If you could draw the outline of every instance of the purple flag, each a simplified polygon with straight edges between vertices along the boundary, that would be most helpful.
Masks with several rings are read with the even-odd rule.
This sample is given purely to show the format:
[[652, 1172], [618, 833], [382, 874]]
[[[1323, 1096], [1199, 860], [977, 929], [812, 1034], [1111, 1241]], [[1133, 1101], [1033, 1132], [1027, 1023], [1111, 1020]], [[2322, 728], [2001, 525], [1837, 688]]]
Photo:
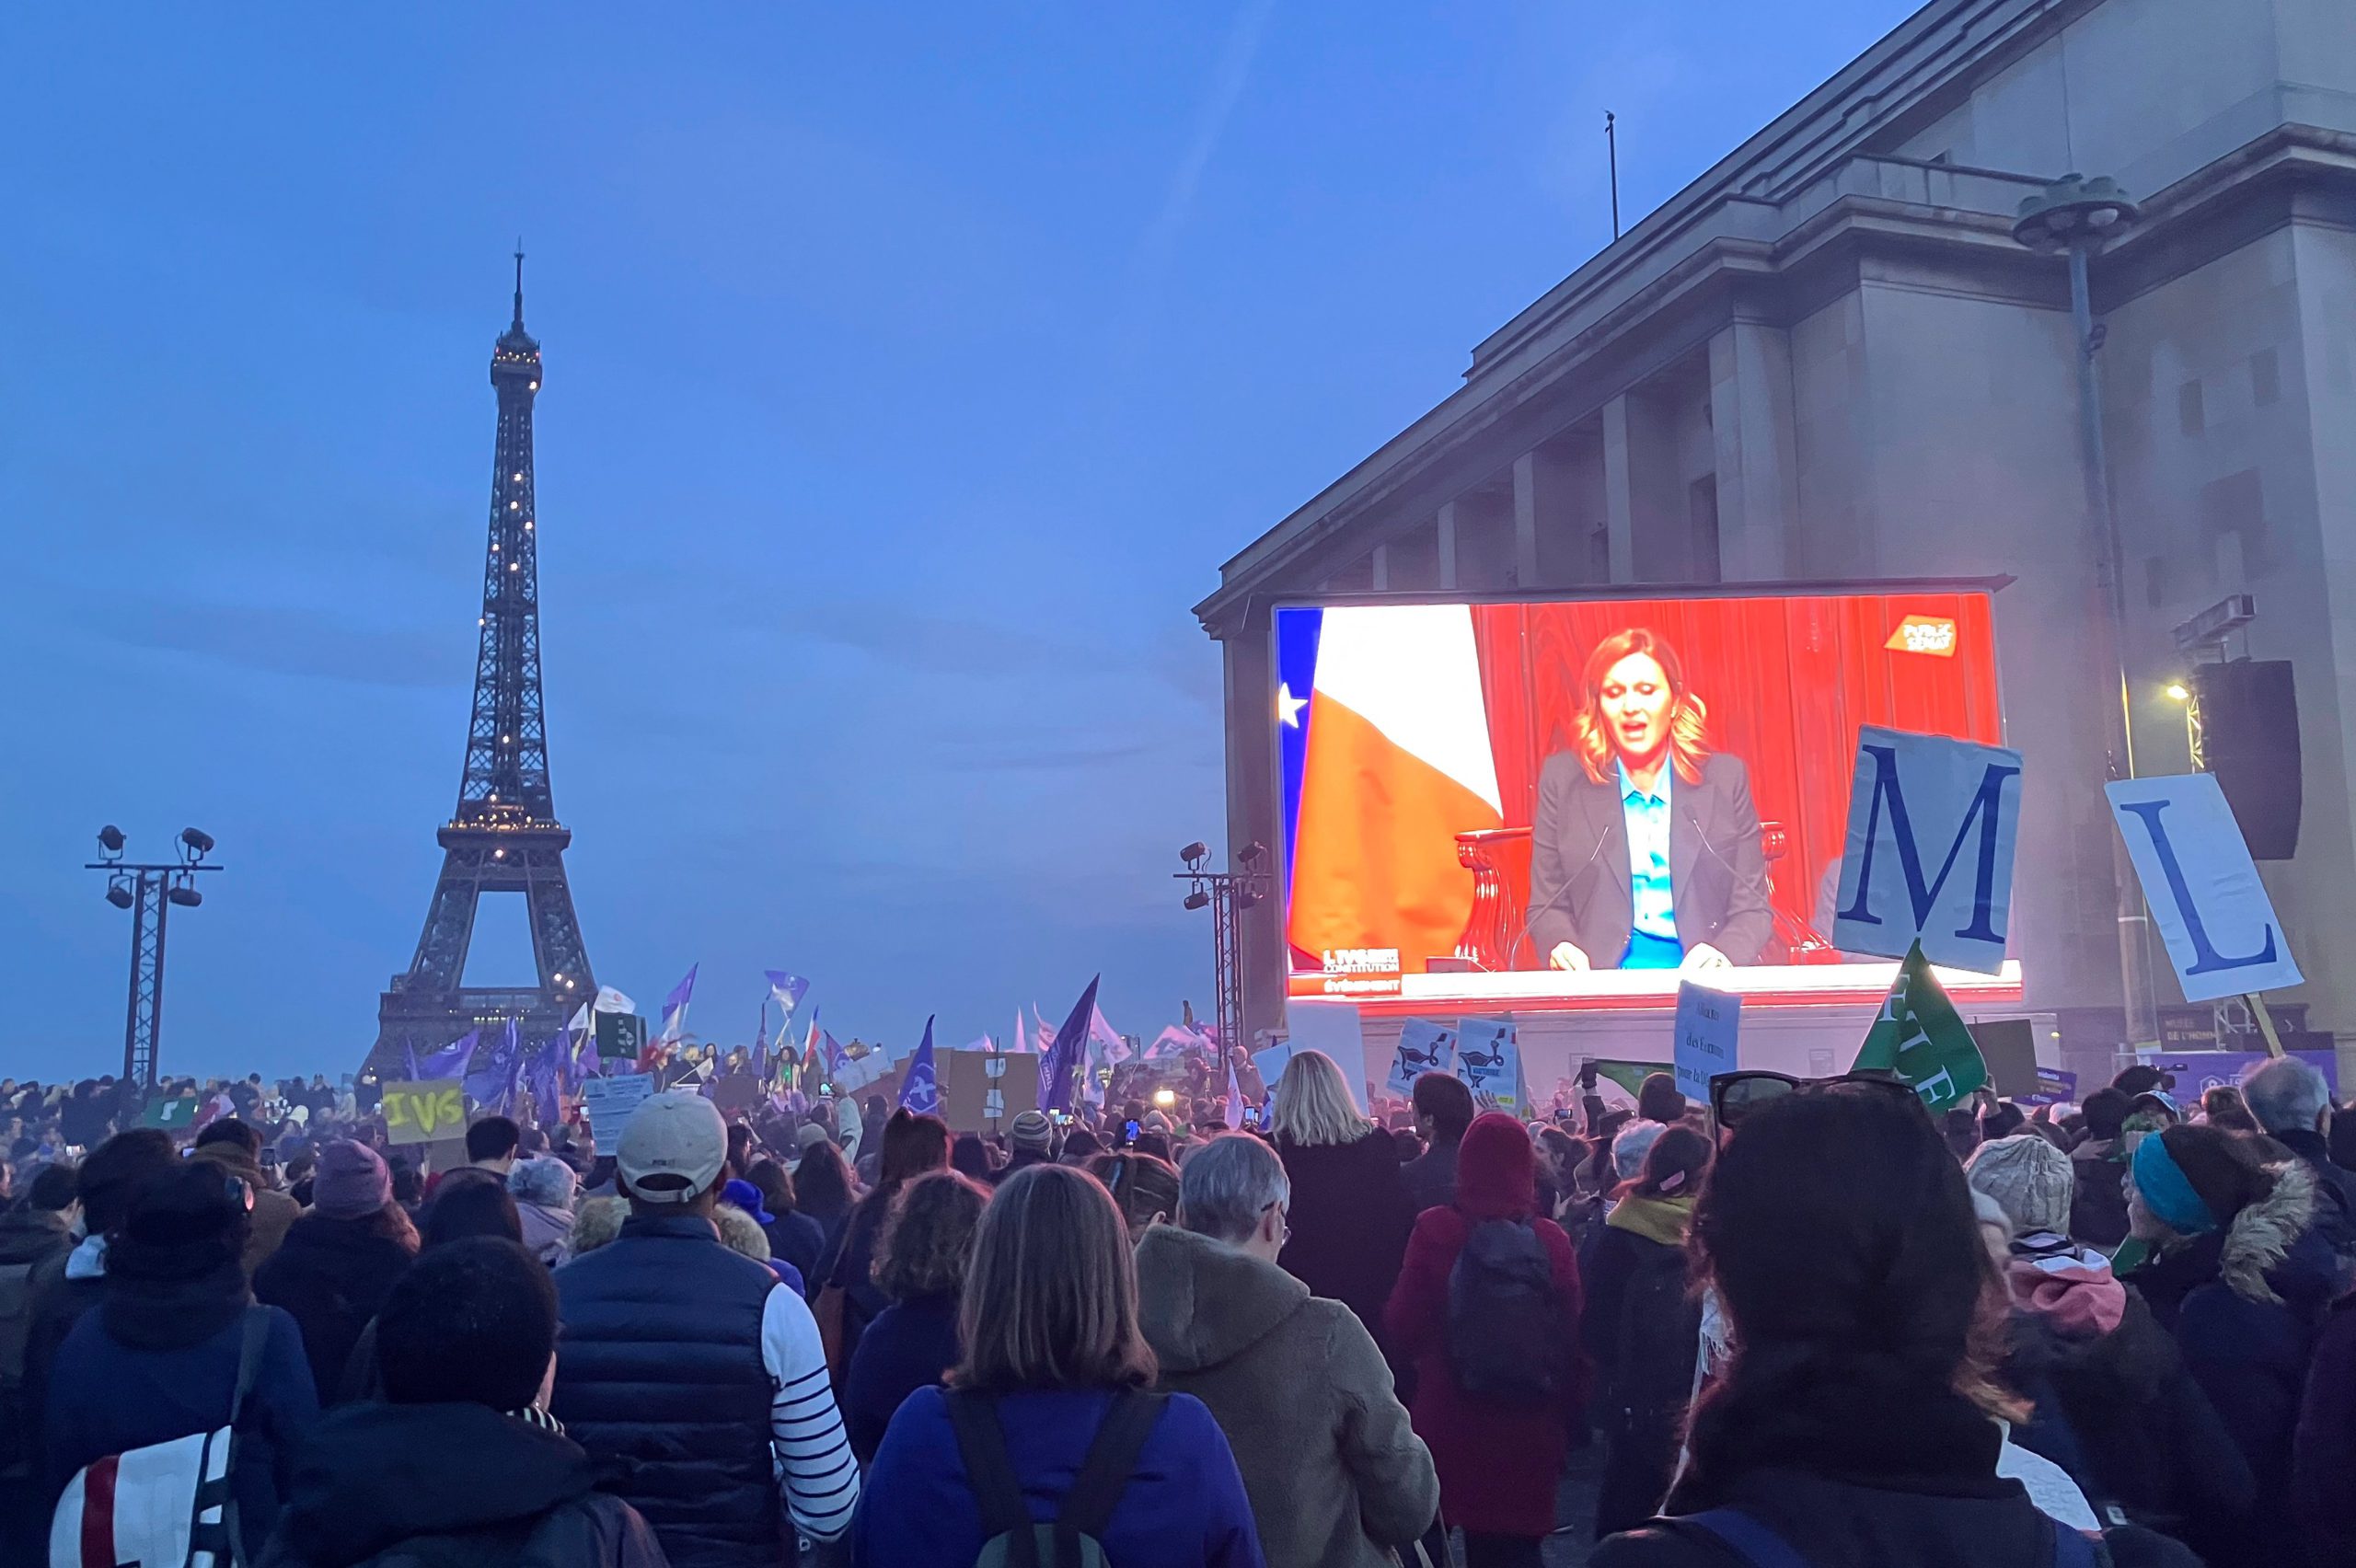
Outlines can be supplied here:
[[765, 971], [765, 975], [770, 986], [772, 998], [777, 1000], [788, 1019], [795, 1012], [809, 989], [810, 982], [805, 978], [780, 971]]
[[1067, 1111], [1070, 1110], [1074, 1070], [1082, 1065], [1101, 974], [1092, 978], [1042, 1058], [1039, 1108], [1047, 1111]]
[[939, 1114], [940, 1103], [933, 1040], [933, 1019], [930, 1016], [919, 1045], [909, 1060], [899, 1101], [901, 1108], [919, 1114]]
[[682, 1033], [685, 1015], [689, 1004], [700, 963], [693, 965], [683, 979], [665, 998], [663, 1008], [661, 1029], [657, 1043], [665, 1045], [678, 1044]]
[[523, 1065], [516, 1020], [507, 1019], [502, 1037], [489, 1054], [489, 1059], [479, 1067], [465, 1076], [463, 1085], [465, 1095], [485, 1110], [503, 1113], [514, 1097]]
[[416, 1081], [464, 1078], [479, 1043], [480, 1032], [479, 1028], [471, 1031], [456, 1042], [420, 1061], [410, 1050], [410, 1079]]

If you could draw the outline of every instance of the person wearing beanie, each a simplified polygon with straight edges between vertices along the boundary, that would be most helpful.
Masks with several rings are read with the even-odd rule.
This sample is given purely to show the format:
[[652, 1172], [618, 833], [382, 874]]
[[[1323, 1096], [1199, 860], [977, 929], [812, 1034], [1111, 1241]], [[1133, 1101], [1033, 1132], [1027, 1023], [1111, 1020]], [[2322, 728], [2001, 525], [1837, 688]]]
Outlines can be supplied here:
[[1033, 1108], [1022, 1112], [1012, 1121], [1010, 1131], [1011, 1157], [1006, 1166], [986, 1178], [991, 1186], [1000, 1185], [1015, 1172], [1029, 1166], [1052, 1162], [1053, 1128], [1047, 1115]]
[[2188, 1370], [2208, 1395], [2255, 1478], [2254, 1500], [2246, 1510], [2211, 1511], [2188, 1523], [2185, 1539], [2212, 1568], [2304, 1562], [2291, 1497], [2293, 1440], [2315, 1337], [2338, 1285], [2337, 1259], [2315, 1226], [2316, 1191], [2313, 1174], [2296, 1159], [2267, 1166], [2259, 1141], [2206, 1126], [2178, 1124], [2142, 1137], [2131, 1158], [2130, 1232], [2153, 1249], [2151, 1258], [2124, 1276], [2175, 1339]]
[[382, 1158], [364, 1144], [341, 1140], [320, 1149], [313, 1181], [313, 1207], [290, 1227], [283, 1243], [255, 1273], [254, 1292], [259, 1300], [286, 1309], [299, 1326], [317, 1387], [330, 1397], [343, 1386], [345, 1369], [365, 1324], [380, 1309], [388, 1291], [417, 1253], [420, 1240], [414, 1225], [392, 1197], [390, 1173]]
[[2042, 1137], [2031, 1133], [2018, 1132], [1978, 1146], [1966, 1164], [1967, 1182], [1974, 1191], [1987, 1194], [2002, 1207], [2015, 1240], [2048, 1236], [2056, 1243], [2066, 1242], [2074, 1193], [2074, 1182], [2070, 1159]]
[[629, 1503], [596, 1490], [597, 1470], [588, 1454], [543, 1410], [558, 1332], [557, 1298], [548, 1270], [521, 1245], [502, 1238], [477, 1237], [447, 1243], [423, 1254], [388, 1295], [376, 1326], [382, 1399], [339, 1408], [319, 1423], [307, 1441], [263, 1568], [347, 1568], [370, 1560], [445, 1562], [547, 1562], [594, 1568], [662, 1568], [664, 1558], [649, 1525]]
[[[1551, 1219], [1536, 1215], [1535, 1149], [1526, 1129], [1509, 1114], [1490, 1111], [1473, 1119], [1459, 1147], [1456, 1197], [1450, 1205], [1425, 1210], [1415, 1221], [1400, 1273], [1382, 1316], [1392, 1355], [1412, 1362], [1416, 1373], [1411, 1410], [1413, 1428], [1429, 1447], [1439, 1478], [1443, 1522], [1465, 1529], [1468, 1562], [1535, 1562], [1539, 1541], [1554, 1528], [1554, 1494], [1574, 1423], [1583, 1421], [1588, 1368], [1578, 1350], [1582, 1292], [1577, 1262], [1568, 1238]], [[1452, 1351], [1451, 1299], [1457, 1265], [1479, 1238], [1478, 1257], [1502, 1247], [1515, 1262], [1542, 1261], [1553, 1291], [1550, 1330], [1541, 1340], [1559, 1347], [1553, 1366], [1473, 1368], [1474, 1388]], [[1490, 1377], [1527, 1377], [1526, 1387], [1487, 1387]]]
[[105, 1297], [76, 1323], [55, 1356], [44, 1424], [44, 1482], [53, 1498], [80, 1470], [106, 1457], [218, 1428], [228, 1424], [242, 1358], [254, 1356], [253, 1384], [238, 1419], [238, 1463], [233, 1479], [246, 1552], [257, 1555], [274, 1521], [294, 1448], [318, 1418], [318, 1401], [297, 1326], [284, 1311], [254, 1306], [241, 1262], [249, 1227], [250, 1188], [213, 1162], [190, 1159], [150, 1173], [142, 1182], [110, 1237]]

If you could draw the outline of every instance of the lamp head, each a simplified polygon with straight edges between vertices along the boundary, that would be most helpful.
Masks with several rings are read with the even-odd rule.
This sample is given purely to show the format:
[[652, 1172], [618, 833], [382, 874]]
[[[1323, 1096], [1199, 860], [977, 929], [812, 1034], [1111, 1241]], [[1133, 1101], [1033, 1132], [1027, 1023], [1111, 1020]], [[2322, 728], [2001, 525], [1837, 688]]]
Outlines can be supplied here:
[[98, 832], [98, 838], [105, 854], [110, 857], [118, 857], [123, 852], [127, 839], [118, 825], [109, 824]]
[[2050, 254], [2093, 239], [2101, 239], [2135, 223], [2140, 211], [2109, 177], [2086, 178], [2073, 172], [2020, 202], [2013, 232], [2015, 240], [2033, 251]]
[[202, 830], [192, 827], [186, 827], [179, 836], [181, 843], [199, 859], [212, 851], [215, 845], [215, 839]]

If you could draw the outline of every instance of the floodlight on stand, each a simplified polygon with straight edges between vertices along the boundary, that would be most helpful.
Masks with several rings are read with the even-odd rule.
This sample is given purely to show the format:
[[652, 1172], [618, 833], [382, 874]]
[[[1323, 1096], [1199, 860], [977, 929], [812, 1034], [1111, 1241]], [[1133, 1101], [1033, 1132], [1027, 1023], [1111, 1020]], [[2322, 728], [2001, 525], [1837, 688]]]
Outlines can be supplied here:
[[1184, 907], [1190, 911], [1199, 910], [1207, 906], [1211, 900], [1208, 893], [1198, 888], [1186, 895], [1183, 902]]
[[209, 834], [193, 827], [187, 827], [180, 833], [180, 841], [199, 858], [211, 852], [215, 846], [215, 841]]
[[133, 891], [126, 882], [118, 879], [110, 882], [105, 895], [108, 903], [120, 909], [130, 909], [135, 902]]
[[1257, 905], [1261, 901], [1260, 894], [1246, 885], [1238, 887], [1235, 895], [1235, 905], [1238, 910], [1249, 909]]
[[1259, 841], [1254, 840], [1245, 846], [1239, 857], [1241, 862], [1247, 867], [1254, 865], [1266, 855], [1265, 846]]
[[169, 888], [167, 895], [170, 903], [186, 907], [195, 907], [202, 903], [202, 894], [192, 885], [181, 884]]
[[1200, 841], [1195, 841], [1179, 851], [1181, 861], [1191, 866], [1207, 859], [1208, 854], [1207, 845]]
[[98, 832], [98, 838], [103, 851], [110, 856], [118, 856], [122, 853], [126, 843], [125, 836], [116, 824], [109, 824]]

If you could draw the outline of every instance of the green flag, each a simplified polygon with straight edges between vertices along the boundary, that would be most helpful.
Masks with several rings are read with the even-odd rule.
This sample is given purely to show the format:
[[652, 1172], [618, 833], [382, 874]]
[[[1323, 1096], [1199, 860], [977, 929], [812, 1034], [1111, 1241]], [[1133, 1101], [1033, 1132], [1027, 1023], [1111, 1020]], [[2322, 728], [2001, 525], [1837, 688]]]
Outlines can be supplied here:
[[193, 1124], [198, 1103], [195, 1099], [183, 1097], [152, 1101], [144, 1107], [141, 1120], [142, 1126], [172, 1131], [182, 1130]]
[[1961, 1102], [1988, 1082], [1988, 1072], [1976, 1043], [1937, 981], [1918, 942], [1911, 948], [1854, 1064], [1853, 1071], [1889, 1070], [1918, 1091], [1929, 1110], [1940, 1113]]

